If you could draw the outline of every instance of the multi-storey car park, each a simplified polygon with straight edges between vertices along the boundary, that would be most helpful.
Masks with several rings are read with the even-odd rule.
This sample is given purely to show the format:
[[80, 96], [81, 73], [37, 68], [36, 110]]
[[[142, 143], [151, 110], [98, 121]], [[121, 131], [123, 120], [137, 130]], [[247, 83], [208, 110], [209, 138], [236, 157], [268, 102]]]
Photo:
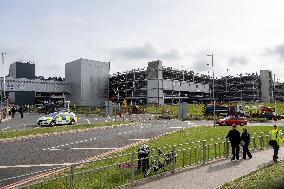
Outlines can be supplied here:
[[[175, 104], [179, 102], [200, 103], [208, 103], [213, 101], [213, 79], [208, 75], [200, 74], [185, 70], [180, 70], [170, 67], [163, 67], [160, 60], [149, 62], [147, 67], [122, 72], [118, 72], [109, 76], [110, 67], [110, 63], [84, 59], [80, 59], [66, 64], [65, 69], [65, 78], [51, 78], [47, 79], [35, 76], [35, 64], [16, 62], [10, 66], [9, 74], [6, 78], [5, 90], [10, 102], [21, 105], [41, 103], [54, 99], [71, 101], [71, 105], [75, 104], [81, 106], [104, 106], [104, 102], [108, 99], [122, 101], [125, 99], [131, 104], [135, 103], [142, 104]], [[258, 73], [244, 74], [240, 74], [236, 76], [223, 76], [220, 78], [215, 78], [215, 83], [214, 92], [216, 101], [225, 101], [262, 102], [267, 103], [277, 101], [284, 101], [284, 84], [279, 82], [274, 82], [275, 78], [270, 70], [262, 70]], [[2, 77], [0, 80], [0, 88], [2, 96], [4, 86]]]
[[[150, 103], [169, 104], [175, 104], [179, 102], [200, 103], [207, 103], [212, 101], [213, 91], [212, 83], [214, 83], [211, 76], [200, 74], [196, 74], [192, 71], [180, 70], [170, 67], [163, 67], [162, 62], [158, 60], [158, 61], [149, 62], [148, 67], [114, 74], [110, 78], [110, 97], [122, 100], [125, 99], [130, 103], [135, 103], [133, 102], [144, 104]], [[225, 102], [262, 102], [267, 103], [277, 101], [284, 101], [284, 87], [283, 83], [275, 82], [272, 76], [272, 72], [268, 70], [261, 70], [260, 74], [256, 73], [242, 74], [235, 76], [225, 76], [215, 79], [215, 100]]]

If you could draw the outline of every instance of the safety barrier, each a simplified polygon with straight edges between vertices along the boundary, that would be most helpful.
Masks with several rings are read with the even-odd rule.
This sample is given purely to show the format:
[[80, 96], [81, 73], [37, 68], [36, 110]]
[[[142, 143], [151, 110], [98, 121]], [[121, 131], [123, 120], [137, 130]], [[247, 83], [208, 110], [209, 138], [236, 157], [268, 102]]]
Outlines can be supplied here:
[[[94, 161], [81, 164], [74, 164], [59, 168], [54, 169], [52, 172], [45, 172], [47, 175], [34, 181], [23, 183], [19, 188], [31, 189], [40, 188], [64, 188], [68, 189], [87, 188], [116, 188], [124, 186], [130, 187], [150, 177], [154, 177], [166, 174], [169, 174], [188, 168], [206, 164], [217, 160], [226, 159], [231, 155], [231, 149], [228, 139], [221, 138], [192, 142], [170, 146], [165, 146], [151, 149], [150, 156], [147, 158], [149, 162], [149, 167], [143, 167], [138, 170], [138, 151], [123, 154], [119, 154], [104, 158]], [[251, 137], [251, 142], [250, 147], [252, 151], [262, 150], [269, 147], [269, 136], [263, 133], [257, 134], [253, 133]], [[171, 153], [175, 154], [174, 159], [166, 164], [166, 156], [163, 154], [157, 152]], [[147, 170], [154, 164], [156, 164], [156, 170], [152, 170], [150, 173], [146, 174]]]

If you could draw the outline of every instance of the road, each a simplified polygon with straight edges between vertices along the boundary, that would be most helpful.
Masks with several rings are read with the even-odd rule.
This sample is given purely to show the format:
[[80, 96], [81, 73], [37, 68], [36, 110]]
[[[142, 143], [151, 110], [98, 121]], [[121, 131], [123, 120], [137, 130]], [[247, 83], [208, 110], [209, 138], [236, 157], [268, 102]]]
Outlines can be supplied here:
[[[5, 142], [0, 142], [0, 147], [1, 151], [0, 156], [0, 180], [6, 179], [11, 177], [38, 171], [70, 163], [74, 163], [116, 148], [120, 148], [129, 144], [156, 136], [171, 131], [179, 129], [203, 125], [213, 126], [212, 121], [190, 121], [168, 120], [153, 120], [155, 119], [146, 120], [153, 117], [150, 115], [135, 115], [135, 120], [142, 120], [131, 126], [91, 130], [89, 131], [69, 133], [53, 136], [55, 135]], [[22, 129], [31, 127], [35, 127], [34, 122], [40, 116], [35, 114], [28, 114], [24, 119], [16, 118], [8, 122], [3, 123], [0, 128], [11, 127], [1, 131], [9, 130]], [[113, 118], [100, 118], [92, 116], [80, 116], [79, 123], [93, 123], [99, 121], [111, 120]], [[12, 182], [13, 180], [0, 182], [0, 186]], [[266, 123], [256, 124], [250, 124], [253, 125], [271, 125], [274, 123]]]
[[[0, 132], [16, 130], [20, 130], [39, 127], [36, 123], [37, 119], [45, 115], [41, 114], [33, 113], [25, 113], [23, 119], [21, 119], [19, 115], [16, 114], [15, 118], [8, 121], [0, 124]], [[115, 117], [104, 117], [92, 115], [88, 116], [79, 114], [78, 116], [78, 120], [77, 124], [90, 124], [98, 122], [111, 121], [115, 121]], [[128, 122], [129, 119], [139, 121], [146, 119], [154, 118], [154, 115], [146, 114], [142, 114], [140, 115], [131, 115], [131, 117], [127, 116], [126, 116], [124, 120]], [[116, 120], [119, 121], [123, 121], [123, 118], [117, 117]]]

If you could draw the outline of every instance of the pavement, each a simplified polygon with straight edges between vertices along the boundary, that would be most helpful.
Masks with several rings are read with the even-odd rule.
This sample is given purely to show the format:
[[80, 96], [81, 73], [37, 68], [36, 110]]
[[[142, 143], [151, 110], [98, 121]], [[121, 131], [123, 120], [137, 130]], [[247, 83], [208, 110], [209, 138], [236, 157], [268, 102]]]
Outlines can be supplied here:
[[[208, 164], [204, 166], [200, 166], [196, 168], [191, 169], [172, 175], [166, 176], [160, 179], [151, 181], [147, 183], [136, 186], [135, 189], [153, 189], [151, 188], [160, 189], [214, 189], [226, 183], [255, 170], [266, 165], [273, 163], [272, 158], [273, 153], [273, 149], [268, 149], [252, 153], [253, 158], [249, 160], [243, 160], [232, 162], [230, 160], [223, 160]], [[282, 147], [279, 151], [279, 159], [284, 159], [284, 150]]]

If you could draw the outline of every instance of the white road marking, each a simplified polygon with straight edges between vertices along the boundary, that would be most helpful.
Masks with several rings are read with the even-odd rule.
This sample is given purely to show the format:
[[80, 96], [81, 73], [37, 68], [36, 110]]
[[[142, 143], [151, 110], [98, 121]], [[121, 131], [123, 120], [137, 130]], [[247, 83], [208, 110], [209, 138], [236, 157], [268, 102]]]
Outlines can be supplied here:
[[21, 165], [5, 166], [0, 166], [0, 169], [13, 168], [22, 168], [37, 167], [44, 167], [59, 166], [69, 166], [73, 164], [74, 163], [64, 163], [62, 164], [43, 164], [27, 165]]
[[2, 130], [3, 131], [9, 129], [11, 127], [6, 127], [0, 130]]
[[73, 143], [79, 144], [77, 143], [82, 143], [94, 140], [97, 138], [91, 138], [87, 140], [82, 141], [84, 140], [69, 143], [68, 145], [68, 143], [60, 145], [50, 147], [45, 149], [45, 148], [41, 150], [47, 151], [45, 150], [61, 150], [58, 148], [71, 145], [75, 144]]
[[184, 127], [169, 127], [173, 129], [179, 129]]
[[110, 150], [117, 149], [119, 148], [69, 148], [72, 150]]
[[49, 149], [47, 150], [54, 151], [59, 151], [61, 149], [55, 148], [51, 148], [53, 149]]
[[146, 140], [148, 139], [130, 139], [128, 140], [137, 141]]
[[185, 121], [185, 123], [189, 124], [187, 125], [193, 124], [195, 124], [189, 121]]

